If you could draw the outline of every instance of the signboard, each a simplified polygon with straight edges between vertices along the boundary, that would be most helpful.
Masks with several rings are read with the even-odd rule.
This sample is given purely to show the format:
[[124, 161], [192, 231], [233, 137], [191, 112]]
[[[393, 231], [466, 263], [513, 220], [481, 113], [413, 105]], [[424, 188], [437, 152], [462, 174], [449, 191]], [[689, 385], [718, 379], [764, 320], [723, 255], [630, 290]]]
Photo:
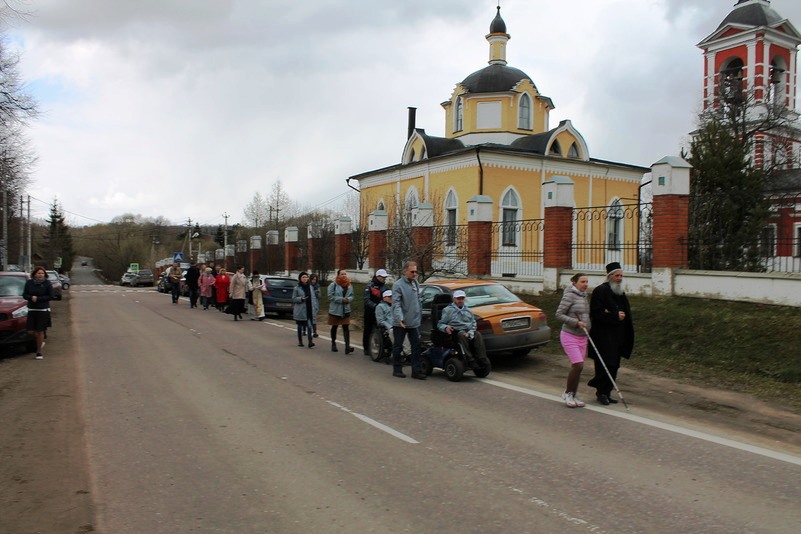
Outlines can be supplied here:
[[139, 263], [130, 263], [128, 270], [130, 272], [137, 272], [140, 270]]
[[61, 257], [57, 257], [54, 261], [54, 268], [56, 269], [60, 269], [62, 266], [62, 259]]
[[184, 262], [184, 256], [183, 252], [174, 252], [173, 255], [173, 263], [178, 262], [176, 263], [180, 263]]

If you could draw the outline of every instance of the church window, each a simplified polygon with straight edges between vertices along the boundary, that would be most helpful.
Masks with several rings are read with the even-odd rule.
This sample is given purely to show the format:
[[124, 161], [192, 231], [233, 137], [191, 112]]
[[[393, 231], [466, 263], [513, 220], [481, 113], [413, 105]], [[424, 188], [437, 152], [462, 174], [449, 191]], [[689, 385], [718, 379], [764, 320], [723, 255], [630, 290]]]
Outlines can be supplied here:
[[451, 189], [447, 195], [445, 204], [446, 226], [446, 246], [456, 246], [457, 224], [457, 211], [458, 203], [456, 195]]
[[744, 62], [739, 58], [732, 58], [720, 72], [720, 82], [719, 95], [725, 107], [741, 103], [744, 97], [743, 92], [743, 74]]
[[379, 201], [377, 208], [377, 210], [381, 211], [385, 211], [385, 205], [383, 201]]
[[463, 101], [461, 97], [457, 97], [455, 109], [454, 128], [455, 133], [463, 129], [463, 112], [464, 114], [463, 105]]
[[412, 224], [412, 210], [418, 207], [419, 203], [419, 199], [417, 191], [415, 187], [411, 187], [408, 191], [406, 197], [404, 208], [404, 212], [407, 228], [411, 228]]
[[531, 122], [531, 98], [527, 93], [523, 93], [520, 98], [519, 105], [519, 116], [518, 121], [520, 129], [528, 130], [532, 129]]
[[575, 142], [571, 144], [571, 145], [568, 152], [568, 157], [573, 158], [579, 158], [580, 156], [577, 147], [576, 143]]
[[607, 250], [620, 250], [622, 242], [622, 228], [624, 216], [624, 211], [621, 203], [619, 199], [615, 199], [612, 203], [607, 213], [607, 233], [608, 237], [607, 242]]
[[554, 140], [554, 141], [551, 146], [549, 153], [551, 155], [562, 156], [562, 152], [561, 147], [558, 141], [559, 140]]
[[520, 201], [518, 196], [514, 190], [509, 189], [502, 198], [501, 206], [502, 226], [501, 230], [502, 246], [517, 246], [517, 222], [519, 219]]
[[761, 256], [764, 258], [770, 258], [776, 256], [776, 225], [770, 224], [762, 229], [760, 240]]

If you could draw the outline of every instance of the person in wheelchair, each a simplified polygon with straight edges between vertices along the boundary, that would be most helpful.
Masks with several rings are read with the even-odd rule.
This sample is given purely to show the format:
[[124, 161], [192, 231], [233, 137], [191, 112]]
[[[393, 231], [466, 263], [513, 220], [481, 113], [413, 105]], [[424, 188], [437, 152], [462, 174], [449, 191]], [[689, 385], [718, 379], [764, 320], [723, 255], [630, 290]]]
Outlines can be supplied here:
[[382, 294], [382, 301], [376, 306], [375, 313], [376, 323], [382, 335], [381, 353], [381, 357], [386, 358], [391, 358], [393, 335], [392, 298], [392, 290], [385, 290]]
[[438, 330], [449, 336], [445, 341], [453, 347], [459, 346], [468, 361], [474, 362], [483, 357], [483, 354], [476, 354], [475, 337], [477, 324], [474, 316], [465, 303], [466, 295], [463, 290], [455, 290], [452, 296], [452, 302], [443, 309], [437, 325]]

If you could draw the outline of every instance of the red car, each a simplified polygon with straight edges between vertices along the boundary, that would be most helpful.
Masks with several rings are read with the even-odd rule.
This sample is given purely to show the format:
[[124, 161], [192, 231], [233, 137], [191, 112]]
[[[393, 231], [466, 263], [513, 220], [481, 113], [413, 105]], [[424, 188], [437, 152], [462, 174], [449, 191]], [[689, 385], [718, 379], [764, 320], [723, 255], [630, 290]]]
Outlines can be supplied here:
[[24, 345], [28, 353], [36, 350], [36, 340], [27, 334], [27, 318], [28, 312], [27, 301], [22, 298], [25, 284], [28, 278], [27, 272], [0, 272], [0, 347], [5, 347], [19, 345]]

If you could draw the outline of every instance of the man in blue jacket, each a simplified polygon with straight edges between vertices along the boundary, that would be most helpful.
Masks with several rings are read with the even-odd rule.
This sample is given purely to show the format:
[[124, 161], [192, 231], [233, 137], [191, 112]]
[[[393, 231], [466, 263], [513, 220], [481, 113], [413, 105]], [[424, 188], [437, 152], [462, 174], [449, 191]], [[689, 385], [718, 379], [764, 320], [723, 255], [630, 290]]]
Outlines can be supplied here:
[[477, 324], [474, 316], [465, 303], [466, 295], [463, 290], [455, 290], [452, 296], [452, 303], [445, 307], [438, 322], [437, 327], [440, 331], [451, 336], [453, 341], [461, 346], [463, 352], [468, 359], [473, 359], [475, 351], [473, 345]]

